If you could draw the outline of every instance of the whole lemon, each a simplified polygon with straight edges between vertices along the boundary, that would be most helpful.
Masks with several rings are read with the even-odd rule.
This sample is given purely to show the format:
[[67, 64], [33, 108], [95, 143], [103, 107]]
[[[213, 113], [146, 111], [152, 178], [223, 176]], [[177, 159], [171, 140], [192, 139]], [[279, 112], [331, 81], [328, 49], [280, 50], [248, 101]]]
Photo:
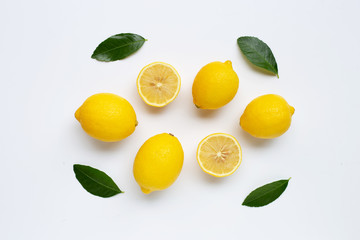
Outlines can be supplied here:
[[107, 142], [112, 142], [119, 141], [127, 137], [133, 133], [137, 124], [136, 115], [134, 110], [130, 103], [125, 99], [117, 95], [109, 93], [100, 93], [91, 96], [79, 107], [75, 113], [75, 117], [80, 123], [85, 132], [96, 139]]
[[227, 61], [224, 63], [216, 61], [218, 62], [212, 62], [202, 67], [196, 76], [193, 83], [192, 89], [193, 101], [196, 107], [203, 109], [216, 109], [221, 107], [227, 104], [233, 99], [237, 92], [239, 84], [239, 79], [235, 71], [233, 70], [231, 61]]
[[133, 171], [135, 179], [140, 186], [143, 193], [148, 194], [153, 191], [164, 190], [174, 183], [181, 171], [184, 158], [184, 153], [181, 145], [178, 139], [171, 134], [166, 133], [162, 133], [149, 138], [140, 148], [136, 156], [133, 167]]
[[289, 129], [291, 122], [292, 115], [294, 114], [295, 109], [287, 103], [285, 99], [278, 95], [272, 94], [267, 94], [256, 98], [249, 103], [246, 108], [240, 119], [240, 126], [247, 132], [253, 136], [258, 138], [269, 139], [278, 137], [285, 133]]

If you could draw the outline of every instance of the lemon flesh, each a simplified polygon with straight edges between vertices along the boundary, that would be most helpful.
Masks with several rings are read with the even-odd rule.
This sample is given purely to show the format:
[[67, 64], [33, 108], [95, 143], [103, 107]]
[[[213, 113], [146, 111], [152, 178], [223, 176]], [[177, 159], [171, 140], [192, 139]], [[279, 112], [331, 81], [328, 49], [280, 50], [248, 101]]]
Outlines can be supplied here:
[[166, 63], [158, 62], [154, 62], [144, 67], [140, 72], [137, 79], [137, 88], [139, 94], [146, 104], [156, 107], [161, 107], [165, 106], [174, 100], [178, 94], [180, 90], [181, 82], [180, 77], [175, 68], [170, 65]]
[[197, 152], [197, 160], [202, 170], [211, 175], [217, 177], [223, 177], [228, 176], [235, 172], [241, 164], [242, 156], [242, 151], [240, 145], [236, 139], [232, 136], [228, 134], [222, 133], [216, 133], [208, 136], [201, 141], [198, 147]]
[[248, 104], [245, 110], [240, 119], [240, 126], [247, 132], [253, 136], [258, 138], [269, 139], [275, 138], [280, 136], [286, 132], [289, 128], [291, 124], [292, 115], [294, 114], [295, 109], [287, 103], [285, 99], [278, 95], [272, 94], [268, 94], [256, 98]]
[[127, 137], [133, 133], [137, 124], [136, 115], [134, 110], [130, 103], [125, 99], [117, 95], [109, 93], [100, 93], [91, 96], [85, 100], [81, 107], [75, 112], [75, 117], [80, 123], [84, 131], [89, 135], [96, 139], [107, 142], [112, 142], [119, 141]]
[[192, 88], [193, 101], [196, 107], [203, 109], [217, 109], [225, 105], [231, 101], [235, 96], [237, 92], [239, 84], [239, 79], [235, 71], [233, 70], [231, 61], [226, 61], [225, 63], [219, 62], [213, 62], [206, 65], [199, 71], [194, 80]]
[[148, 194], [154, 191], [164, 190], [173, 184], [179, 175], [183, 166], [184, 154], [181, 144], [177, 138], [171, 134], [163, 133], [154, 136], [148, 139], [140, 148], [135, 158], [133, 169], [134, 178], [139, 185], [143, 193]]

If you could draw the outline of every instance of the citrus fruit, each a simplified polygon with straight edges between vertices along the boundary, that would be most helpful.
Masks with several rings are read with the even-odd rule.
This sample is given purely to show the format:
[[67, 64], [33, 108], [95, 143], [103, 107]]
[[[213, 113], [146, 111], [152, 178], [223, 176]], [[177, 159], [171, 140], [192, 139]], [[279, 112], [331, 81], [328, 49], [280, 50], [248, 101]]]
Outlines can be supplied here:
[[211, 175], [217, 177], [222, 177], [229, 176], [237, 170], [240, 165], [242, 158], [242, 151], [240, 145], [236, 139], [232, 136], [228, 134], [222, 133], [215, 133], [208, 136], [201, 141], [198, 146], [197, 151], [197, 160], [202, 170]]
[[182, 168], [184, 157], [184, 153], [181, 145], [178, 139], [171, 134], [166, 133], [162, 133], [149, 138], [141, 147], [136, 155], [133, 167], [133, 171], [136, 182], [139, 184], [143, 193], [147, 194], [154, 191], [164, 190], [174, 183], [179, 175]]
[[89, 135], [101, 141], [110, 142], [119, 141], [127, 137], [133, 133], [137, 124], [136, 115], [134, 110], [130, 103], [125, 99], [117, 95], [109, 93], [100, 93], [91, 96], [85, 100], [85, 102], [79, 107], [75, 113], [75, 117], [80, 123], [85, 132]]
[[289, 128], [291, 123], [292, 116], [294, 113], [295, 109], [287, 103], [285, 99], [278, 95], [272, 94], [267, 94], [256, 98], [249, 103], [246, 108], [240, 119], [240, 126], [247, 132], [253, 136], [258, 138], [269, 139], [275, 138], [280, 136], [286, 132]]
[[239, 79], [235, 71], [233, 70], [231, 61], [226, 61], [225, 63], [219, 62], [212, 62], [202, 67], [195, 77], [192, 88], [193, 101], [196, 107], [203, 109], [216, 109], [221, 107], [227, 104], [233, 99], [237, 92], [239, 84]]
[[156, 107], [161, 107], [165, 106], [174, 100], [178, 94], [180, 90], [181, 82], [180, 77], [174, 67], [169, 64], [161, 62], [154, 62], [144, 67], [140, 72], [137, 79], [137, 86], [138, 92], [140, 96], [148, 105]]

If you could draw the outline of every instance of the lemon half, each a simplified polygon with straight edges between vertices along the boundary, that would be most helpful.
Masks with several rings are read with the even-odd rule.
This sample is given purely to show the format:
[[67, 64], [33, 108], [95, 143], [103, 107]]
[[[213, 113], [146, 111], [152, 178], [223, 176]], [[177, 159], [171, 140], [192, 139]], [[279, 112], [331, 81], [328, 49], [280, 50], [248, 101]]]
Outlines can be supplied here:
[[208, 136], [202, 140], [199, 144], [197, 151], [197, 160], [202, 170], [211, 175], [217, 177], [223, 177], [228, 176], [235, 172], [241, 164], [242, 156], [242, 152], [241, 147], [237, 140], [232, 136], [228, 134], [222, 133], [215, 133]]
[[137, 79], [137, 86], [138, 92], [140, 96], [148, 105], [156, 107], [161, 107], [165, 106], [174, 100], [177, 96], [180, 90], [181, 82], [180, 76], [177, 72], [174, 67], [169, 64], [161, 62], [154, 62], [144, 67], [140, 72]]

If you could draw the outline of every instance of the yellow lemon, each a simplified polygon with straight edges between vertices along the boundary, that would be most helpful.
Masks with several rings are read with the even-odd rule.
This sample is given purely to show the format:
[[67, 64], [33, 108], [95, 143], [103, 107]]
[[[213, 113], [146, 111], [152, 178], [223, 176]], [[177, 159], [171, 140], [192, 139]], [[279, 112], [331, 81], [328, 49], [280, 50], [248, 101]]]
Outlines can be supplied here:
[[133, 171], [135, 179], [140, 186], [142, 191], [147, 194], [153, 191], [164, 190], [174, 183], [181, 171], [183, 165], [184, 153], [181, 145], [178, 139], [171, 134], [166, 133], [162, 133], [149, 138], [141, 147], [136, 156], [133, 167]]
[[148, 105], [156, 107], [162, 107], [168, 104], [174, 100], [178, 94], [180, 90], [181, 82], [180, 77], [175, 68], [170, 65], [166, 63], [160, 62], [154, 62], [144, 67], [140, 72], [137, 79], [137, 86], [138, 92], [141, 97]]
[[193, 83], [192, 89], [193, 101], [196, 107], [203, 109], [216, 109], [221, 107], [229, 103], [233, 99], [237, 92], [239, 84], [239, 79], [235, 71], [233, 70], [231, 61], [226, 61], [225, 63], [219, 62], [213, 62], [206, 65], [198, 72]]
[[240, 119], [240, 126], [247, 132], [253, 136], [258, 138], [269, 139], [278, 137], [285, 133], [289, 129], [291, 122], [292, 115], [294, 114], [295, 109], [287, 103], [285, 99], [278, 95], [272, 94], [268, 94], [256, 98], [249, 103], [246, 108]]
[[242, 156], [242, 151], [240, 145], [236, 139], [232, 136], [228, 134], [222, 133], [215, 133], [208, 136], [202, 140], [198, 146], [197, 153], [197, 160], [202, 170], [211, 175], [217, 177], [223, 177], [228, 176], [235, 172], [241, 164]]
[[112, 142], [119, 141], [127, 137], [133, 133], [137, 124], [136, 115], [134, 110], [130, 103], [125, 99], [117, 95], [109, 93], [101, 93], [90, 96], [75, 112], [75, 117], [80, 123], [85, 132], [89, 135], [99, 140], [107, 142]]

